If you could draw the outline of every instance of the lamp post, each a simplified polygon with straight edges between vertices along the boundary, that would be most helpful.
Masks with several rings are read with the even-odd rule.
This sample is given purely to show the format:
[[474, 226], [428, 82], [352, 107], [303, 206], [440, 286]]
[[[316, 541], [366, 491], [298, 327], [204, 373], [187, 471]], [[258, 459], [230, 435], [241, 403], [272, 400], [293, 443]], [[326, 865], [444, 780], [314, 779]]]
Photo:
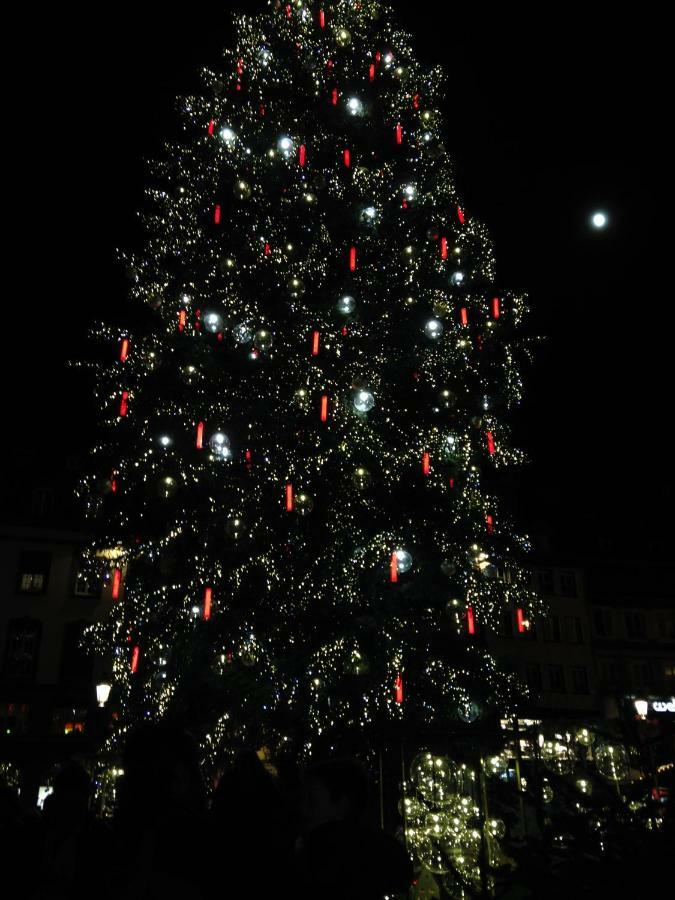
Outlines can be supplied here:
[[648, 721], [649, 702], [645, 699], [641, 698], [636, 698], [633, 703], [636, 714], [636, 728], [643, 755], [646, 748], [649, 768], [653, 786], [652, 791], [652, 799], [656, 802], [659, 796], [659, 789], [657, 771], [655, 763], [652, 742], [647, 731], [653, 731], [653, 724]]
[[99, 707], [103, 708], [108, 701], [112, 688], [112, 686], [109, 680], [104, 679], [96, 684], [96, 696]]
[[635, 711], [637, 715], [640, 720], [646, 720], [649, 706], [648, 701], [644, 699], [637, 698], [634, 702]]

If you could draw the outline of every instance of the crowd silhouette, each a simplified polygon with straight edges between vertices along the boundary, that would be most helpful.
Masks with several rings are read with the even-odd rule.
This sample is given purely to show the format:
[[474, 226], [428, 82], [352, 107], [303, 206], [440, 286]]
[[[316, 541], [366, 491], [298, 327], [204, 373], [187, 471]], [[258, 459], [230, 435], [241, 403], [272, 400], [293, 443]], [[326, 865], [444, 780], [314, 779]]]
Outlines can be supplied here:
[[370, 785], [366, 770], [357, 760], [336, 758], [315, 762], [304, 770], [272, 774], [254, 751], [241, 751], [220, 775], [210, 797], [204, 785], [196, 743], [187, 732], [167, 724], [151, 724], [130, 733], [125, 746], [113, 818], [99, 818], [92, 811], [92, 779], [76, 761], [63, 765], [53, 781], [53, 792], [45, 801], [42, 813], [23, 810], [15, 791], [6, 786], [0, 789], [0, 852], [5, 858], [4, 871], [18, 874], [17, 889], [6, 896], [40, 900], [87, 897], [133, 900], [205, 900], [212, 898], [325, 898], [329, 900], [374, 900], [398, 894], [406, 897], [413, 878], [411, 861], [402, 843], [366, 823]]

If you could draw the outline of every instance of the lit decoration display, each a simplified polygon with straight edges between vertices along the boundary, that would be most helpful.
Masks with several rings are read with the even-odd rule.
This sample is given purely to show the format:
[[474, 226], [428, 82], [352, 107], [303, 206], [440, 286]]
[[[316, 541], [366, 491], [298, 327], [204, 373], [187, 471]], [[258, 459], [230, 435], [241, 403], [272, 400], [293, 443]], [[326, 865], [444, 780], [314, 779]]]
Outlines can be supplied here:
[[[139, 252], [125, 256], [132, 299], [143, 313], [124, 333], [102, 324], [93, 330], [102, 350], [94, 371], [104, 430], [82, 489], [96, 534], [89, 561], [106, 577], [123, 570], [124, 587], [107, 620], [89, 634], [97, 654], [111, 653], [120, 726], [187, 710], [208, 754], [235, 743], [303, 754], [342, 735], [452, 727], [468, 729], [489, 710], [512, 711], [525, 689], [481, 648], [480, 629], [497, 626], [509, 610], [534, 623], [540, 608], [523, 561], [529, 548], [494, 495], [497, 472], [524, 460], [510, 438], [508, 411], [521, 401], [521, 369], [531, 352], [521, 333], [526, 301], [497, 287], [493, 248], [485, 228], [461, 204], [437, 110], [443, 91], [443, 72], [420, 64], [386, 5], [338, 0], [326, 15], [310, 3], [270, 4], [266, 12], [238, 17], [238, 39], [217, 71], [204, 70], [202, 92], [181, 99], [182, 135], [154, 165], [143, 218], [146, 238]], [[472, 804], [456, 770], [428, 773], [420, 762], [417, 790], [426, 806], [414, 819], [420, 855], [438, 870], [440, 836], [452, 836], [451, 856], [471, 880], [477, 852]], [[101, 547], [120, 547], [114, 563], [96, 554]], [[100, 485], [113, 470], [117, 489], [101, 494]]]

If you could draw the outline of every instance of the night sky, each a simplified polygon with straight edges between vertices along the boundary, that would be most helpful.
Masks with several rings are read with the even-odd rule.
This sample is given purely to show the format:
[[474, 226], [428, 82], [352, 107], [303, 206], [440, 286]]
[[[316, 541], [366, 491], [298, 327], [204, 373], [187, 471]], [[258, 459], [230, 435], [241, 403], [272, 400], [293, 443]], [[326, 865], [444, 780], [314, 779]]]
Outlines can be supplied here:
[[[448, 73], [447, 144], [457, 164], [457, 179], [466, 210], [486, 222], [495, 241], [500, 285], [528, 293], [533, 311], [531, 331], [547, 336], [527, 377], [526, 401], [516, 418], [520, 442], [534, 462], [521, 476], [521, 515], [530, 531], [545, 526], [573, 538], [579, 529], [626, 538], [637, 550], [668, 526], [674, 497], [666, 422], [673, 401], [667, 311], [672, 302], [657, 243], [655, 213], [664, 204], [658, 162], [666, 100], [659, 68], [658, 23], [613, 20], [566, 4], [527, 14], [509, 9], [495, 18], [489, 5], [476, 4], [461, 13], [446, 5], [397, 2], [401, 24], [413, 33], [415, 51], [427, 63], [441, 63]], [[118, 308], [127, 286], [115, 260], [115, 248], [136, 242], [135, 210], [143, 203], [144, 159], [154, 154], [173, 126], [173, 96], [194, 89], [201, 64], [218, 65], [221, 46], [231, 43], [230, 6], [192, 2], [175, 10], [166, 3], [116, 4], [108, 9], [54, 8], [34, 22], [26, 10], [14, 33], [23, 56], [4, 111], [15, 120], [8, 137], [17, 159], [5, 170], [6, 188], [19, 187], [9, 269], [18, 268], [19, 296], [4, 305], [12, 343], [6, 404], [18, 442], [5, 441], [6, 456], [29, 447], [57, 478], [66, 452], [85, 452], [92, 432], [85, 424], [94, 414], [85, 382], [65, 369], [65, 359], [79, 355], [88, 325]], [[597, 208], [609, 214], [609, 227], [600, 233], [588, 221]], [[262, 9], [263, 0], [235, 3], [237, 11]]]

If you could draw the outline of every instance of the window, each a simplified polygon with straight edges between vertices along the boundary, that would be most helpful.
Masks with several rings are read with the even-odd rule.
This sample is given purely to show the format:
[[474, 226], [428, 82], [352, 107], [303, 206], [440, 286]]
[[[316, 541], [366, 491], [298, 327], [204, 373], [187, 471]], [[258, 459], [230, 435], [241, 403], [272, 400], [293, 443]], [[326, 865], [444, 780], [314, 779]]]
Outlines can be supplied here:
[[67, 624], [64, 631], [61, 664], [61, 682], [68, 684], [79, 684], [86, 685], [91, 681], [93, 661], [81, 644], [84, 631], [89, 623], [85, 621], [75, 621]]
[[36, 671], [42, 627], [39, 621], [27, 618], [10, 621], [7, 631], [7, 638], [4, 661], [4, 678], [15, 681], [31, 682], [34, 678]]
[[510, 585], [514, 583], [513, 570], [508, 567], [504, 567], [499, 570], [500, 577], [503, 583]]
[[624, 676], [623, 665], [620, 661], [609, 659], [600, 662], [599, 667], [600, 677], [605, 686], [610, 689], [623, 689], [625, 680]]
[[667, 612], [659, 613], [658, 619], [659, 637], [666, 640], [675, 640], [675, 614]]
[[542, 689], [542, 673], [540, 664], [536, 662], [530, 662], [526, 664], [525, 673], [526, 682], [531, 690], [535, 692], [540, 692]]
[[664, 662], [662, 671], [664, 686], [669, 692], [675, 688], [675, 661]]
[[579, 617], [571, 616], [565, 616], [563, 620], [563, 624], [564, 640], [569, 643], [583, 643], [583, 634], [581, 620]]
[[611, 637], [613, 633], [612, 613], [611, 609], [595, 608], [593, 611], [593, 625], [595, 633], [598, 637]]
[[561, 638], [560, 631], [560, 621], [558, 616], [552, 615], [543, 620], [543, 633], [544, 641], [549, 642], [559, 642]]
[[101, 591], [100, 584], [95, 577], [86, 571], [78, 570], [76, 573], [73, 591], [74, 595], [80, 597], [84, 597], [99, 598]]
[[502, 610], [500, 617], [497, 634], [503, 638], [509, 638], [513, 637], [513, 619], [511, 610]]
[[552, 595], [554, 592], [553, 570], [544, 570], [537, 573], [537, 577], [538, 587], [541, 593], [545, 595]]
[[566, 693], [564, 670], [562, 666], [558, 665], [547, 665], [548, 672], [549, 690], [554, 693]]
[[638, 662], [633, 664], [632, 669], [632, 685], [636, 690], [645, 689], [650, 687], [652, 683], [651, 665], [647, 662]]
[[53, 711], [52, 718], [52, 734], [57, 735], [66, 735], [73, 736], [81, 734], [85, 731], [87, 713], [85, 709], [68, 707], [64, 708], [58, 708]]
[[28, 705], [19, 703], [8, 703], [4, 702], [0, 704], [0, 734], [5, 735], [10, 735], [25, 734], [28, 726], [28, 713], [29, 709]]
[[43, 518], [51, 514], [54, 506], [54, 493], [51, 488], [34, 488], [32, 495], [31, 510], [33, 518]]
[[51, 563], [51, 553], [43, 551], [21, 551], [19, 559], [17, 586], [19, 592], [37, 594], [46, 592]]
[[646, 638], [646, 617], [644, 613], [640, 611], [626, 611], [625, 616], [626, 636], [630, 638], [642, 639]]
[[572, 692], [576, 694], [589, 694], [589, 685], [588, 672], [586, 666], [576, 666], [570, 668], [571, 676]]
[[569, 597], [577, 597], [576, 573], [573, 571], [562, 571], [560, 574], [560, 584], [562, 596]]

